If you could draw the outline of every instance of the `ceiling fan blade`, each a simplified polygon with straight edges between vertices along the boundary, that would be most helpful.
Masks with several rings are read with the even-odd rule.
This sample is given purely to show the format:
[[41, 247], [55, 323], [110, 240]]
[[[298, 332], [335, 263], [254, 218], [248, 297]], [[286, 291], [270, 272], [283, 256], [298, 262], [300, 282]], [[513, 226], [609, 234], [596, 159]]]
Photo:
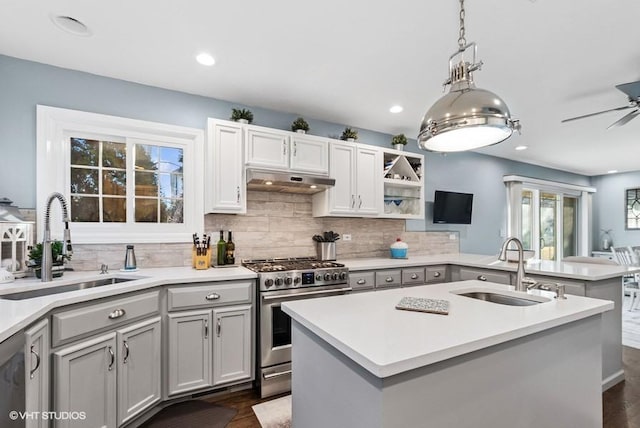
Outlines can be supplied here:
[[635, 81], [637, 82], [632, 82], [624, 84], [616, 85], [615, 87], [624, 93], [628, 95], [628, 97], [632, 99], [636, 99], [640, 98], [640, 81]]
[[640, 110], [637, 109], [633, 111], [624, 116], [620, 119], [612, 124], [608, 127], [606, 128], [609, 129], [615, 127], [621, 126], [625, 124], [640, 114]]
[[590, 117], [597, 115], [614, 111], [618, 111], [636, 107], [634, 106], [636, 105], [627, 105], [629, 106], [625, 106], [611, 109], [594, 113], [584, 115], [571, 118], [562, 120], [561, 123], [577, 120]]

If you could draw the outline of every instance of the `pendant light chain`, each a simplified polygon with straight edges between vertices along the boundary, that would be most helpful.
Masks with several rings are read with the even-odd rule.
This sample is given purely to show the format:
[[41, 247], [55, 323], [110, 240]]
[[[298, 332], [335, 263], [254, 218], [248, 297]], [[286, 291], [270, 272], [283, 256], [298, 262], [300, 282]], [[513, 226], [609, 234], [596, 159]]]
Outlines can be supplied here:
[[465, 30], [465, 17], [464, 0], [460, 0], [460, 6], [459, 21], [460, 25], [458, 43], [460, 50], [466, 45]]

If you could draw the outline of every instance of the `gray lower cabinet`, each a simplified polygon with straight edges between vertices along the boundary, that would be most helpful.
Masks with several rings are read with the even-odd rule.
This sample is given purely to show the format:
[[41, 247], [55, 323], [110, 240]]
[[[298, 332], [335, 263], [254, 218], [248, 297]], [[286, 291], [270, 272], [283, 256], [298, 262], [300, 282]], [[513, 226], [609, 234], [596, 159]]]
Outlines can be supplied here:
[[213, 318], [216, 324], [216, 332], [213, 345], [214, 352], [213, 363], [213, 386], [225, 383], [245, 379], [250, 379], [252, 375], [251, 370], [251, 349], [251, 305], [233, 307], [219, 308], [213, 310]]
[[107, 428], [119, 426], [158, 402], [161, 398], [160, 379], [161, 325], [160, 316], [151, 319], [132, 324], [110, 333], [70, 345], [54, 353], [54, 408], [56, 412], [84, 412], [81, 418], [61, 419], [56, 421], [56, 427], [102, 427]]
[[125, 423], [161, 400], [161, 320], [159, 316], [149, 320], [135, 324], [117, 331], [118, 354], [117, 375], [118, 409], [118, 425]]
[[168, 314], [168, 394], [173, 395], [210, 386], [212, 385], [211, 368], [213, 339], [211, 334], [212, 318], [212, 310], [199, 310], [174, 313]]
[[400, 287], [401, 283], [402, 275], [402, 271], [399, 269], [380, 270], [375, 272], [375, 277], [376, 289]]
[[[41, 413], [49, 410], [49, 359], [50, 345], [49, 324], [47, 319], [44, 319], [25, 331], [25, 390], [26, 396], [25, 409], [27, 413], [37, 412]], [[48, 427], [48, 420], [42, 417], [25, 419], [25, 428], [43, 428]]]
[[476, 280], [511, 285], [511, 275], [509, 272], [505, 272], [494, 270], [480, 269], [463, 267], [459, 267], [453, 270], [452, 275], [452, 281]]
[[84, 412], [80, 415], [85, 418], [75, 418], [62, 419], [55, 421], [55, 426], [60, 428], [75, 427], [88, 427], [113, 428], [117, 427], [116, 378], [117, 365], [116, 358], [116, 332], [74, 344], [54, 353], [54, 412]]

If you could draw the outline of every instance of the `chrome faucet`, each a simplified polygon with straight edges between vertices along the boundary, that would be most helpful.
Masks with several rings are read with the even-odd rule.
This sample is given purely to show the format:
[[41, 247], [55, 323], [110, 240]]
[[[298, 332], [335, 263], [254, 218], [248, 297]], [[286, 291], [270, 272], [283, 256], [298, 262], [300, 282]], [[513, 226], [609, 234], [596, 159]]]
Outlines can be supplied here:
[[50, 223], [50, 211], [52, 202], [57, 199], [60, 203], [62, 208], [63, 221], [65, 225], [64, 233], [63, 252], [63, 258], [71, 256], [72, 249], [69, 226], [70, 219], [68, 214], [67, 203], [63, 195], [54, 191], [47, 199], [44, 220], [44, 234], [42, 246], [41, 277], [41, 282], [47, 282], [52, 281], [52, 269], [54, 260], [52, 258]]
[[529, 278], [525, 277], [524, 260], [524, 252], [522, 242], [517, 238], [513, 237], [509, 237], [503, 244], [499, 256], [499, 260], [504, 261], [508, 260], [506, 255], [508, 247], [511, 242], [515, 242], [518, 252], [518, 264], [516, 276], [516, 282], [515, 287], [516, 291], [521, 291], [526, 292], [530, 286], [537, 282]]

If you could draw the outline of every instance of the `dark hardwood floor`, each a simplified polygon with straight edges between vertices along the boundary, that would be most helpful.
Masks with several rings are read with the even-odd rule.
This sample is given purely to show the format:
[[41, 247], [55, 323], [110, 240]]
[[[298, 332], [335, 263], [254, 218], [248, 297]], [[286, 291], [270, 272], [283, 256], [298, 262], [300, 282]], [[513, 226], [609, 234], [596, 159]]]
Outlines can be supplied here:
[[[611, 388], [603, 394], [603, 428], [640, 428], [640, 349], [623, 347], [623, 361], [625, 373], [625, 381]], [[273, 398], [261, 400], [253, 389], [234, 393], [221, 397], [208, 400], [238, 410], [237, 416], [227, 425], [227, 428], [261, 428], [259, 423], [252, 410], [251, 406]]]

